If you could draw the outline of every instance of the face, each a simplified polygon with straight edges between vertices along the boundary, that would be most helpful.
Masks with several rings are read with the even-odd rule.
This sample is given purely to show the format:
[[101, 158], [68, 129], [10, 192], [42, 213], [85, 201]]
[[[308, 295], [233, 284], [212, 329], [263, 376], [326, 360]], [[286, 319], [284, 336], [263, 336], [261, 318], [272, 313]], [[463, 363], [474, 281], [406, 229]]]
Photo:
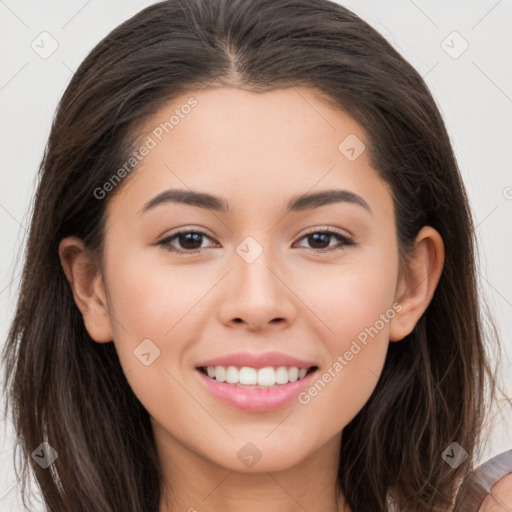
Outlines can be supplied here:
[[[252, 471], [240, 458], [240, 448], [261, 452], [262, 458], [253, 466], [256, 471], [276, 471], [299, 463], [337, 436], [370, 398], [382, 369], [390, 337], [390, 321], [395, 315], [399, 265], [393, 206], [389, 188], [372, 167], [364, 147], [368, 143], [364, 131], [350, 116], [329, 106], [310, 89], [292, 88], [259, 94], [223, 87], [184, 95], [165, 107], [144, 126], [141, 142], [149, 148], [130, 177], [109, 201], [102, 278], [110, 319], [111, 334], [130, 386], [151, 416], [157, 437], [164, 443], [188, 449], [200, 458], [236, 471]], [[261, 399], [264, 389], [245, 389], [226, 383], [215, 382], [196, 368], [206, 360], [234, 354], [258, 355], [276, 351], [312, 364], [317, 370], [291, 385], [294, 389], [281, 401], [272, 387], [267, 401]], [[214, 209], [195, 200], [185, 204], [166, 192], [172, 190], [215, 195], [227, 208]], [[298, 196], [338, 190], [329, 200], [297, 200]], [[212, 388], [229, 387], [224, 400]], [[281, 366], [277, 359], [271, 360], [253, 366]], [[171, 130], [166, 124], [178, 108]]]

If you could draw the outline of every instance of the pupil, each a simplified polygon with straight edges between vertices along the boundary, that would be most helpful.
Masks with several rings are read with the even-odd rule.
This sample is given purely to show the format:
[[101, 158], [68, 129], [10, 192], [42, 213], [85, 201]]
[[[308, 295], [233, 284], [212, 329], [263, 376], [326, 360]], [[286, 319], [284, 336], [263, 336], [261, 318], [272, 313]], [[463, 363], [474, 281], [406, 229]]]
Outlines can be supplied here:
[[[315, 247], [315, 243], [320, 243], [321, 246], [322, 246], [322, 242], [321, 238], [323, 238], [324, 242], [327, 240], [327, 246], [329, 239], [330, 235], [329, 234], [321, 233], [316, 233], [308, 236], [309, 240], [309, 241], [313, 248], [325, 248], [325, 247]], [[311, 240], [313, 240], [313, 243], [311, 243]]]
[[180, 244], [181, 244], [183, 248], [190, 249], [194, 249], [198, 248], [194, 244], [198, 242], [199, 242], [199, 247], [201, 246], [201, 235], [197, 233], [187, 233], [179, 236]]

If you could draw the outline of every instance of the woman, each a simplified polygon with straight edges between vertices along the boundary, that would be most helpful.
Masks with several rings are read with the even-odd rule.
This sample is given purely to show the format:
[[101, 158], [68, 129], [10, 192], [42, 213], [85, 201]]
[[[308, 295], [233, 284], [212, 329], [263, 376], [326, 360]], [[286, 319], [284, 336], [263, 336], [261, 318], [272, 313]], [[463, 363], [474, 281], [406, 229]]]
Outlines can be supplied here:
[[410, 511], [451, 510], [462, 481], [468, 478], [477, 461], [488, 384], [495, 385], [484, 349], [476, 282], [471, 214], [444, 123], [422, 78], [376, 31], [348, 10], [327, 0], [263, 1], [165, 1], [148, 7], [114, 30], [94, 48], [76, 72], [59, 105], [40, 173], [19, 302], [5, 351], [7, 386], [21, 447], [39, 482], [46, 505], [53, 511], [297, 510]]

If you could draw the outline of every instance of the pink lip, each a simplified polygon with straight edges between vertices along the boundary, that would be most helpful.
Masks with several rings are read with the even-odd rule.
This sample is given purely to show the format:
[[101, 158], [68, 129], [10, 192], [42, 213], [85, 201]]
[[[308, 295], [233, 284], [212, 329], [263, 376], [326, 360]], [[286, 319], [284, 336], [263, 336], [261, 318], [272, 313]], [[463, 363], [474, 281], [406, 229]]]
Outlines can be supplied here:
[[196, 373], [211, 393], [224, 402], [239, 409], [250, 412], [264, 412], [273, 410], [282, 407], [293, 400], [300, 393], [311, 384], [313, 378], [315, 378], [318, 370], [312, 372], [301, 379], [294, 382], [265, 389], [251, 388], [243, 388], [232, 384], [222, 383], [215, 380], [209, 377], [197, 369]]
[[303, 368], [307, 369], [313, 366], [318, 366], [316, 362], [307, 361], [279, 352], [274, 351], [257, 354], [245, 352], [233, 353], [204, 361], [196, 365], [196, 367], [235, 366], [239, 368], [246, 366], [258, 369], [271, 366], [276, 367], [283, 366]]

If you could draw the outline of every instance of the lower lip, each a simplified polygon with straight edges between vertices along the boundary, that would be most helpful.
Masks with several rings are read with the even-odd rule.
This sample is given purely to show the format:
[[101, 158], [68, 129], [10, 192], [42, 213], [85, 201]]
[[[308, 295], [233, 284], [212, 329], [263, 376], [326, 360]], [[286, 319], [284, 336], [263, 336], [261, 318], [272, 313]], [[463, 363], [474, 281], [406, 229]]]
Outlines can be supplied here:
[[319, 369], [312, 372], [301, 379], [291, 383], [280, 385], [266, 389], [250, 388], [244, 388], [231, 384], [219, 382], [209, 377], [196, 368], [196, 370], [199, 376], [210, 392], [222, 401], [239, 409], [250, 412], [264, 412], [274, 410], [284, 406], [293, 400], [301, 392], [308, 386]]

